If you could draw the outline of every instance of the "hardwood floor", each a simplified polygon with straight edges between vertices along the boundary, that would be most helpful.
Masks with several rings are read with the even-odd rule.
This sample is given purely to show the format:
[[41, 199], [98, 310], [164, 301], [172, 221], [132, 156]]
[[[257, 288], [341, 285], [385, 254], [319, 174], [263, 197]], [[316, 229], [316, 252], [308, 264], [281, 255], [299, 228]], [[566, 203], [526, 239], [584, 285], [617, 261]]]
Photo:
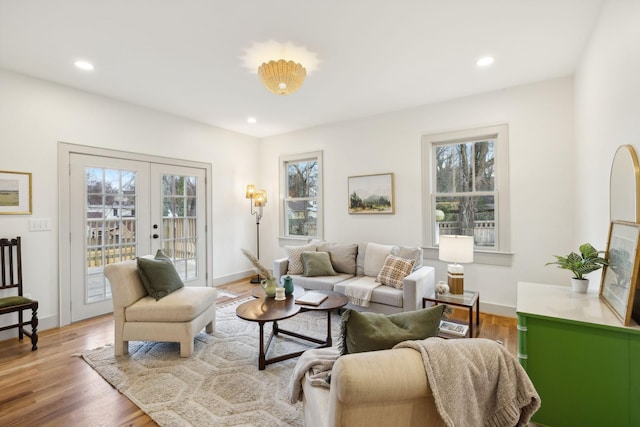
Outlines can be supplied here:
[[[18, 338], [0, 342], [0, 426], [157, 426], [154, 422], [127, 398], [114, 389], [80, 358], [74, 356], [86, 350], [95, 348], [113, 342], [113, 319], [111, 315], [105, 315], [60, 328], [40, 332], [38, 351], [32, 352], [28, 338], [19, 343]], [[502, 341], [512, 354], [516, 355], [517, 347], [516, 319], [481, 314], [479, 337]], [[255, 285], [244, 280], [219, 287], [218, 305], [229, 303], [247, 297]], [[456, 317], [465, 313], [457, 311]]]

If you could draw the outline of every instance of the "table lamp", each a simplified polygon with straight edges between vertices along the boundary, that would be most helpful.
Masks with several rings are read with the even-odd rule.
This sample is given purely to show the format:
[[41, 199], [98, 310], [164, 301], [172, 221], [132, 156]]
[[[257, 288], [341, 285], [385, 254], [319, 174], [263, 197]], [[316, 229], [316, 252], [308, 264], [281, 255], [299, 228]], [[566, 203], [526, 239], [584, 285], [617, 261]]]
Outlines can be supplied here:
[[469, 263], [473, 262], [473, 256], [474, 240], [472, 236], [449, 235], [441, 235], [439, 242], [439, 260], [454, 263], [448, 265], [447, 269], [448, 275], [448, 284], [451, 294], [460, 294], [464, 293], [464, 267], [459, 263]]

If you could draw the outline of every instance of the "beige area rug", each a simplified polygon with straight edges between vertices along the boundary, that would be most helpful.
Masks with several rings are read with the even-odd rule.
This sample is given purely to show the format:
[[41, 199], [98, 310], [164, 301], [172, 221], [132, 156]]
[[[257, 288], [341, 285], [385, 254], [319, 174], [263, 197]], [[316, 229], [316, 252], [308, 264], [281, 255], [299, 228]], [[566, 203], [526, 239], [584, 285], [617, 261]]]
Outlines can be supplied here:
[[[294, 405], [288, 403], [289, 380], [298, 357], [269, 365], [262, 371], [258, 370], [258, 323], [241, 320], [235, 314], [236, 304], [218, 308], [216, 329], [212, 336], [203, 331], [196, 337], [194, 354], [188, 358], [180, 358], [178, 343], [129, 342], [130, 355], [114, 358], [112, 345], [82, 353], [84, 360], [113, 386], [131, 400], [162, 427], [186, 426], [303, 426], [301, 402]], [[326, 337], [326, 312], [305, 312], [280, 322], [279, 327], [319, 338]], [[310, 347], [303, 341], [280, 335], [275, 337], [266, 358]], [[339, 329], [339, 315], [332, 314], [332, 334], [336, 346]], [[271, 330], [270, 324], [265, 329], [265, 333]]]

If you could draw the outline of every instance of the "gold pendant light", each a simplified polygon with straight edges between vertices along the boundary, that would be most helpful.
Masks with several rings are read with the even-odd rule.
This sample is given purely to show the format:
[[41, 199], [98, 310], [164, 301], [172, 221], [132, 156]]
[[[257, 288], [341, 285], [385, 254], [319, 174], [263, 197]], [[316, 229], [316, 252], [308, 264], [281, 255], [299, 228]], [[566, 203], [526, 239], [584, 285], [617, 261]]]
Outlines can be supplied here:
[[263, 63], [258, 69], [258, 74], [261, 81], [272, 93], [280, 95], [287, 95], [293, 93], [301, 87], [306, 77], [306, 70], [301, 64], [281, 59], [277, 61], [272, 60], [267, 63]]

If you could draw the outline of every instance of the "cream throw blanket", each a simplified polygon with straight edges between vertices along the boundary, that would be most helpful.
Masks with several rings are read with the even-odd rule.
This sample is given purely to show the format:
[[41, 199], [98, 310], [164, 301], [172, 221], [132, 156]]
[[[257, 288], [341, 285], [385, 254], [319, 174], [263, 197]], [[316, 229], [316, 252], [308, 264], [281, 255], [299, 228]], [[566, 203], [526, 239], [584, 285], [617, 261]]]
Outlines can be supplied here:
[[420, 341], [406, 341], [394, 346], [413, 348], [421, 353], [428, 381], [432, 391], [438, 412], [448, 427], [480, 426], [499, 427], [526, 426], [532, 416], [540, 406], [540, 398], [528, 376], [515, 358], [499, 343], [485, 339], [451, 339], [430, 338]]
[[352, 304], [364, 307], [368, 307], [369, 306], [373, 290], [382, 284], [366, 279], [360, 279], [346, 284], [344, 290], [346, 296]]
[[311, 349], [304, 352], [300, 357], [295, 367], [290, 380], [289, 389], [289, 401], [293, 404], [302, 400], [302, 382], [306, 373], [312, 386], [330, 388], [329, 377], [334, 364], [340, 354], [337, 348], [331, 347], [326, 348]]

